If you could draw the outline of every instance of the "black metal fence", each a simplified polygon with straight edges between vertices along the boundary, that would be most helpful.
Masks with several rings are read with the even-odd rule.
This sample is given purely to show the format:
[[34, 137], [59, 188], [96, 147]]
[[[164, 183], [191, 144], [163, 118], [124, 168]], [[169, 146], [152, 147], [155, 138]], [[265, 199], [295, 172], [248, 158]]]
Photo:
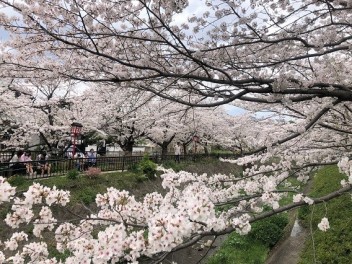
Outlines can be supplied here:
[[[86, 158], [64, 159], [52, 159], [45, 161], [15, 162], [17, 163], [3, 162], [0, 163], [0, 176], [7, 177], [14, 175], [23, 175], [28, 179], [34, 179], [65, 175], [71, 170], [76, 169], [83, 172], [92, 166], [98, 167], [103, 171], [125, 171], [131, 168], [142, 160], [144, 156], [119, 156], [115, 157], [105, 156], [100, 156], [96, 158], [96, 163]], [[221, 157], [226, 158], [234, 158], [238, 156], [231, 154], [211, 154], [213, 155], [205, 154], [194, 154], [190, 155], [180, 155], [180, 162], [191, 161], [195, 161], [207, 157], [212, 157], [217, 158]], [[158, 164], [170, 161], [175, 161], [176, 155], [166, 155], [162, 156], [158, 155], [152, 155], [148, 158]]]
[[[54, 154], [49, 151], [47, 151], [52, 159], [71, 158], [72, 158], [73, 155], [72, 150], [68, 150], [64, 152], [59, 154]], [[0, 162], [9, 162], [13, 156], [17, 151], [9, 151], [3, 150], [1, 151], [0, 152]], [[107, 151], [104, 156], [105, 157], [122, 157], [124, 156], [124, 152], [122, 151]], [[43, 153], [43, 151], [37, 150], [30, 150], [32, 159], [35, 160], [37, 159], [39, 155]], [[132, 152], [132, 156], [142, 156], [146, 153], [142, 151]], [[78, 150], [77, 152], [76, 150], [76, 154], [80, 154], [82, 157], [84, 153], [82, 151]], [[149, 153], [149, 155], [161, 155], [158, 153]], [[24, 153], [28, 150], [23, 150]]]

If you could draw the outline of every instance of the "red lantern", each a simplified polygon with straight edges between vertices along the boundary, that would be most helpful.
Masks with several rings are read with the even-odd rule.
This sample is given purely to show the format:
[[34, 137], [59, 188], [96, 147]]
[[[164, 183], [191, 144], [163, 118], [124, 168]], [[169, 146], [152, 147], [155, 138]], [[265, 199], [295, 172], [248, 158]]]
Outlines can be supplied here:
[[73, 145], [72, 152], [72, 157], [76, 156], [75, 155], [76, 143], [77, 138], [81, 133], [81, 132], [83, 125], [79, 123], [75, 122], [71, 124], [71, 140]]

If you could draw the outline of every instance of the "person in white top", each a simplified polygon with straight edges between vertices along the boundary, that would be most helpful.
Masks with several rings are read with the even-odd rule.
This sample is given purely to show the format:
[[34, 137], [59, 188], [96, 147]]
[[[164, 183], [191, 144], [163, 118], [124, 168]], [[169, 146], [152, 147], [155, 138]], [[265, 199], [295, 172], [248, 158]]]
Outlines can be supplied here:
[[19, 151], [16, 153], [15, 154], [14, 152], [12, 157], [9, 161], [9, 163], [12, 163], [8, 166], [12, 166], [16, 163], [19, 162], [19, 158], [18, 154], [17, 153], [20, 153], [20, 155], [22, 155], [21, 152]]
[[177, 142], [177, 144], [175, 146], [175, 161], [179, 163], [180, 161], [181, 150], [181, 146], [179, 142]]
[[21, 163], [21, 158], [23, 154], [23, 151], [21, 150], [19, 150], [15, 153], [14, 153], [10, 161], [9, 160], [10, 175], [21, 173], [22, 170], [25, 170], [25, 166], [26, 167], [24, 163]]

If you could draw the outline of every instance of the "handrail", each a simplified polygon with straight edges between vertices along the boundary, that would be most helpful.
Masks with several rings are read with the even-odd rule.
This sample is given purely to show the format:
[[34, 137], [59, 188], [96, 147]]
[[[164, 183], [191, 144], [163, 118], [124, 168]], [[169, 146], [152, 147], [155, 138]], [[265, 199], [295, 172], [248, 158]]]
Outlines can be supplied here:
[[[142, 160], [144, 156], [97, 156], [95, 162], [91, 163], [89, 158], [82, 157], [76, 158], [66, 158], [42, 160], [35, 160], [24, 162], [4, 162], [0, 163], [0, 176], [9, 177], [13, 175], [23, 175], [30, 179], [63, 175], [73, 169], [77, 169], [83, 172], [92, 166], [97, 166], [103, 171], [123, 171], [127, 170]], [[204, 157], [213, 157], [217, 158], [224, 157], [228, 158], [230, 157], [235, 158], [239, 155], [231, 154], [187, 154], [185, 155], [181, 155], [180, 162], [189, 161], [194, 161]], [[167, 161], [174, 161], [176, 157], [175, 155], [150, 155], [149, 159], [158, 164]], [[33, 170], [33, 174], [29, 175], [27, 166], [31, 166]], [[50, 164], [44, 168], [44, 163]], [[43, 174], [43, 169], [47, 169]], [[51, 168], [48, 170], [48, 166]]]

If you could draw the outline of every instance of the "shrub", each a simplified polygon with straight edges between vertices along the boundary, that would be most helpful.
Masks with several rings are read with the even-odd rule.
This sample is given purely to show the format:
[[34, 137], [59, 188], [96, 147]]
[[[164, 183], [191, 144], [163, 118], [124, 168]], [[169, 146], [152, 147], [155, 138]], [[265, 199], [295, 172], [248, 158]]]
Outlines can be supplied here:
[[85, 171], [85, 175], [89, 178], [91, 179], [93, 178], [97, 178], [101, 173], [101, 169], [96, 167], [89, 167], [87, 171]]
[[148, 155], [145, 155], [142, 160], [138, 165], [139, 169], [143, 174], [150, 179], [154, 178], [157, 171], [157, 166], [154, 162], [150, 160]]
[[271, 217], [257, 222], [252, 225], [252, 229], [250, 233], [249, 232], [249, 237], [262, 243], [265, 245], [269, 246], [271, 248], [279, 241], [283, 234], [284, 229], [288, 223], [288, 217], [285, 215], [276, 215]]
[[79, 175], [79, 171], [77, 169], [73, 169], [69, 171], [68, 170], [67, 177], [68, 179], [73, 180], [77, 179]]

